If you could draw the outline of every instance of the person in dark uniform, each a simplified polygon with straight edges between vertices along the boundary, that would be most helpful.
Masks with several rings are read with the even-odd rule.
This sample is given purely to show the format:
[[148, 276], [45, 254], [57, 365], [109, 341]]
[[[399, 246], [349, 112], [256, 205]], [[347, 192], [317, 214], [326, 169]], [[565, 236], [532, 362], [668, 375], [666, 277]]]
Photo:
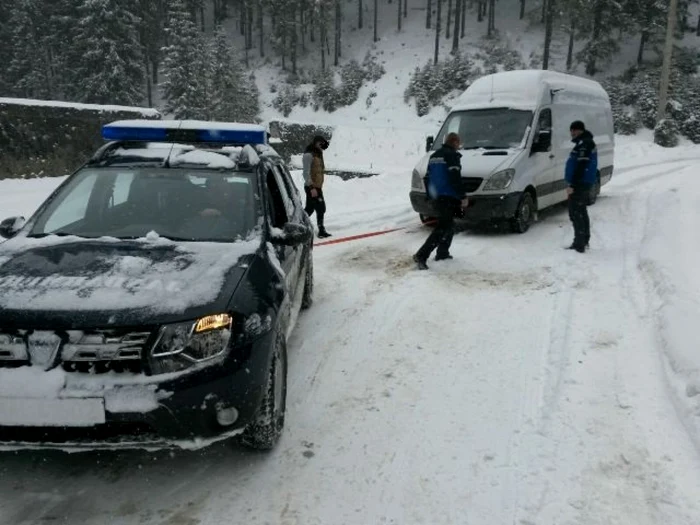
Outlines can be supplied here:
[[413, 257], [419, 269], [424, 270], [428, 269], [427, 261], [433, 251], [437, 249], [435, 261], [451, 259], [450, 249], [454, 233], [454, 219], [462, 210], [468, 206], [468, 200], [464, 191], [461, 178], [461, 155], [458, 151], [461, 144], [460, 137], [455, 133], [449, 133], [446, 137], [443, 146], [432, 154], [429, 161], [426, 177], [426, 186], [428, 198], [434, 201], [434, 207], [438, 221], [436, 226], [426, 241]]
[[565, 178], [568, 185], [567, 189], [570, 219], [573, 225], [574, 233], [574, 240], [568, 249], [573, 249], [580, 253], [584, 253], [589, 245], [590, 237], [590, 221], [587, 209], [591, 190], [597, 180], [597, 166], [598, 162], [596, 146], [592, 135], [585, 127], [584, 123], [580, 121], [574, 121], [569, 128], [574, 145], [566, 164]]
[[326, 238], [331, 236], [324, 227], [324, 218], [326, 210], [326, 205], [323, 193], [323, 187], [325, 176], [325, 167], [323, 155], [323, 151], [328, 148], [329, 143], [323, 136], [315, 136], [312, 141], [307, 147], [302, 157], [302, 161], [304, 182], [304, 188], [306, 196], [306, 202], [305, 211], [310, 216], [316, 211], [319, 238]]

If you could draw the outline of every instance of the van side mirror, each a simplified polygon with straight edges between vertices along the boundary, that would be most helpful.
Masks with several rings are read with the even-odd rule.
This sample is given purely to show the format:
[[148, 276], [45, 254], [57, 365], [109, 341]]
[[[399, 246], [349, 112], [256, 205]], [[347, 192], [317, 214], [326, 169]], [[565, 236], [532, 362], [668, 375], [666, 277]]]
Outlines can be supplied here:
[[542, 130], [544, 131], [540, 131], [532, 147], [532, 153], [548, 152], [551, 148], [551, 131], [547, 130]]
[[428, 136], [426, 139], [426, 150], [424, 151], [428, 152], [430, 151], [434, 143], [434, 137], [432, 136]]
[[26, 222], [24, 217], [13, 217], [3, 220], [0, 224], [0, 237], [8, 239], [16, 235]]

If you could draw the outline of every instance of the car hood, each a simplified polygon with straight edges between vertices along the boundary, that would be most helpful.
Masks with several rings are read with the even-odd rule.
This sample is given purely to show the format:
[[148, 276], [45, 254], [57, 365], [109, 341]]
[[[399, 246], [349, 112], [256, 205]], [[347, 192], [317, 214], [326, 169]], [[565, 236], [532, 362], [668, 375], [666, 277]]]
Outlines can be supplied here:
[[[477, 150], [461, 150], [462, 177], [475, 177], [486, 178], [492, 174], [510, 167], [522, 150], [518, 149], [486, 150], [481, 149]], [[430, 152], [423, 157], [417, 164], [416, 169], [420, 174], [425, 174], [430, 156], [434, 152]]]
[[82, 328], [87, 327], [135, 326], [173, 322], [224, 311], [243, 276], [250, 261], [261, 245], [261, 239], [231, 243], [178, 243], [162, 239], [127, 241], [107, 238], [95, 239], [50, 236], [38, 239], [16, 238], [0, 244], [0, 324], [6, 327]]

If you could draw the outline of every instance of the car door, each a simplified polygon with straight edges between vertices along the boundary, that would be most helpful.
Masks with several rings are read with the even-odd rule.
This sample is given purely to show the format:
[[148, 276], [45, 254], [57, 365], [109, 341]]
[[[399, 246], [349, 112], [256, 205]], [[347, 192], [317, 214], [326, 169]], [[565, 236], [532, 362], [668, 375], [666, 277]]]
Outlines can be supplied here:
[[550, 140], [550, 145], [547, 151], [538, 151], [533, 153], [531, 157], [533, 163], [534, 177], [533, 182], [537, 190], [538, 198], [538, 207], [541, 209], [552, 204], [556, 188], [555, 178], [556, 174], [555, 165], [555, 157], [553, 140], [552, 111], [548, 106], [540, 109], [537, 119], [534, 136], [536, 142], [541, 132], [549, 132]]
[[[291, 328], [290, 317], [292, 316], [294, 303], [298, 302], [296, 295], [299, 276], [299, 246], [287, 246], [279, 244], [270, 244], [267, 249], [275, 251], [273, 254], [279, 262], [280, 270], [283, 275], [284, 289], [284, 299], [281, 307], [280, 316], [288, 332]], [[287, 222], [293, 217], [294, 209], [287, 190], [282, 179], [273, 167], [268, 165], [263, 168], [269, 204], [268, 210], [271, 225], [277, 229], [282, 230]]]

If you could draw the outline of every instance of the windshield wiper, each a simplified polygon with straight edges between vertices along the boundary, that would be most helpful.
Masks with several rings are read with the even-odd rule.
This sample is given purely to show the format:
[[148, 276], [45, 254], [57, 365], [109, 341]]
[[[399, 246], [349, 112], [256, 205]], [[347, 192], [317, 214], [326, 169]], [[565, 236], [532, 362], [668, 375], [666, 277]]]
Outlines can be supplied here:
[[78, 234], [63, 232], [52, 232], [52, 233], [30, 234], [26, 236], [29, 238], [42, 238], [53, 235], [53, 236], [62, 237], [72, 236], [86, 238], [85, 236], [78, 235]]

